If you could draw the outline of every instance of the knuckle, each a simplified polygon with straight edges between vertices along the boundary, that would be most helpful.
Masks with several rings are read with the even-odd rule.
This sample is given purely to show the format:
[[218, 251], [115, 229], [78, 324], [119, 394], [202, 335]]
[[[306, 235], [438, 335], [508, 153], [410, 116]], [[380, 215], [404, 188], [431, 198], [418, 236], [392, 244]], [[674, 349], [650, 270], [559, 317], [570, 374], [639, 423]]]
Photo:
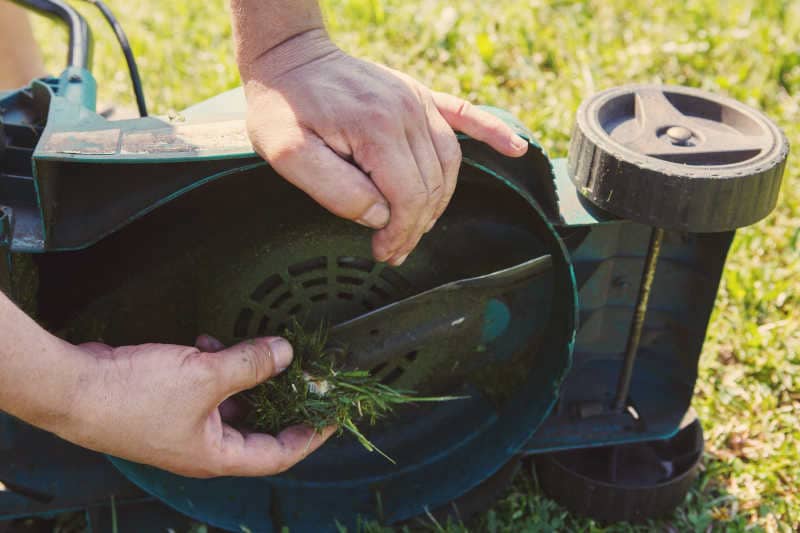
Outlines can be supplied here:
[[471, 114], [473, 109], [473, 105], [469, 101], [465, 100], [460, 100], [455, 110], [455, 115], [462, 118], [466, 118]]
[[445, 190], [443, 182], [440, 182], [433, 186], [429, 191], [429, 195], [432, 201], [437, 204], [442, 200], [445, 194]]
[[263, 144], [262, 133], [262, 129], [259, 122], [255, 120], [252, 116], [248, 116], [246, 122], [246, 129], [248, 137], [252, 143], [255, 147], [259, 147]]
[[507, 126], [503, 123], [498, 121], [493, 124], [489, 129], [492, 136], [499, 137], [506, 137], [509, 133]]
[[442, 171], [443, 176], [446, 181], [450, 181], [455, 178], [460, 167], [462, 159], [462, 153], [461, 146], [454, 131], [450, 127], [447, 123], [442, 120], [441, 122], [435, 122], [431, 125], [431, 129], [435, 132], [434, 135], [437, 152]]
[[374, 140], [370, 139], [371, 140], [366, 140], [359, 145], [356, 157], [362, 168], [369, 171], [380, 167], [384, 150], [382, 144]]
[[397, 107], [404, 115], [416, 116], [420, 114], [422, 110], [422, 105], [418, 97], [409, 90], [404, 88], [405, 89], [398, 92], [397, 101]]
[[248, 343], [245, 348], [245, 354], [244, 358], [248, 367], [247, 372], [251, 382], [257, 383], [265, 379], [271, 374], [273, 357], [271, 351], [268, 347], [260, 347], [254, 344]]
[[393, 227], [387, 227], [380, 236], [381, 240], [376, 240], [375, 244], [379, 247], [384, 249], [388, 252], [394, 252], [400, 248], [405, 241], [407, 233], [411, 230], [410, 226], [401, 226], [397, 224]]
[[409, 217], [418, 209], [424, 206], [428, 203], [430, 195], [430, 189], [418, 178], [413, 180], [409, 180], [404, 186], [399, 188], [390, 200], [393, 200], [393, 207], [400, 213], [404, 212], [409, 213]]
[[280, 164], [283, 162], [287, 162], [295, 160], [307, 152], [307, 143], [303, 138], [296, 139], [285, 139], [277, 145], [267, 147], [266, 151], [267, 159], [272, 163]]
[[369, 108], [365, 113], [365, 117], [371, 126], [378, 129], [387, 129], [393, 126], [396, 122], [396, 120], [392, 113], [387, 106], [380, 106], [376, 105]]
[[461, 146], [452, 130], [448, 136], [448, 140], [445, 144], [443, 159], [443, 167], [446, 174], [455, 173], [459, 170], [462, 160], [462, 153]]
[[433, 219], [437, 220], [443, 215], [447, 208], [449, 204], [450, 199], [449, 197], [443, 199], [441, 203], [437, 207]]
[[414, 207], [418, 208], [422, 208], [430, 202], [432, 198], [432, 194], [433, 190], [426, 187], [420, 187], [412, 190], [409, 197], [409, 204]]
[[193, 377], [193, 381], [195, 385], [204, 387], [211, 384], [215, 383], [218, 373], [218, 367], [217, 362], [213, 356], [205, 353], [197, 353], [192, 355]]
[[366, 216], [377, 202], [380, 202], [380, 196], [375, 195], [372, 188], [367, 184], [355, 183], [348, 187], [348, 191], [349, 197], [347, 203], [338, 204], [330, 207], [329, 210], [339, 217], [349, 220], [357, 221], [364, 221]]
[[323, 136], [323, 138], [335, 137], [339, 139], [344, 139], [345, 144], [349, 144], [350, 139], [358, 140], [360, 139], [369, 138], [370, 130], [370, 124], [368, 116], [361, 112], [357, 113], [353, 113], [345, 114], [336, 122], [335, 126], [331, 128], [330, 132], [318, 130]]
[[400, 255], [406, 255], [411, 253], [415, 248], [418, 243], [421, 236], [421, 232], [418, 234], [416, 234], [405, 243], [402, 247], [398, 249], [397, 254]]
[[404, 233], [414, 227], [418, 219], [430, 202], [430, 192], [424, 187], [419, 190], [411, 191], [398, 196], [391, 205], [393, 216], [396, 222], [395, 227]]

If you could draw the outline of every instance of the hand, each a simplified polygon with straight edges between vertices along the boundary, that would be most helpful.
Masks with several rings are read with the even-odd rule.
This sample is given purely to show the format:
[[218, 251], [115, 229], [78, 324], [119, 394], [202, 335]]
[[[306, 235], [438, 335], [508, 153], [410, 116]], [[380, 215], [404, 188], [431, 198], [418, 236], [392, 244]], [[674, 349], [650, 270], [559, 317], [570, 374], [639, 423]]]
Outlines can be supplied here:
[[286, 470], [315, 450], [331, 435], [333, 428], [318, 433], [307, 427], [297, 426], [286, 429], [276, 436], [256, 433], [244, 434], [225, 423], [221, 412], [232, 405], [220, 405], [232, 395], [273, 377], [288, 366], [292, 358], [292, 348], [286, 340], [275, 337], [247, 341], [226, 349], [211, 337], [198, 337], [197, 347], [155, 344], [114, 348], [96, 342], [79, 346], [91, 362], [81, 391], [74, 395], [72, 423], [68, 428], [56, 428], [56, 433], [82, 446], [130, 460], [148, 464], [185, 476], [195, 477], [272, 475]]
[[460, 147], [452, 129], [459, 130], [509, 156], [522, 156], [528, 144], [499, 119], [456, 97], [432, 91], [400, 72], [346, 55], [331, 43], [323, 30], [311, 30], [296, 36], [262, 54], [247, 65], [240, 64], [248, 103], [248, 131], [255, 149], [283, 176], [333, 213], [378, 230], [373, 237], [373, 254], [377, 260], [399, 265], [416, 246], [424, 232], [430, 230], [447, 206], [454, 192], [461, 159]]

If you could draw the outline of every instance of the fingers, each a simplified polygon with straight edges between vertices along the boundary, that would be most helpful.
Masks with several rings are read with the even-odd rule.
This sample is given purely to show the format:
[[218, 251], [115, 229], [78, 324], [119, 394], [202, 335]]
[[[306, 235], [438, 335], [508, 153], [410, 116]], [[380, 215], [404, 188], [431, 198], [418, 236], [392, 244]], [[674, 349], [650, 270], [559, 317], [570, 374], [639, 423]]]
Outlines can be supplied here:
[[291, 364], [293, 355], [292, 348], [288, 341], [279, 337], [268, 337], [248, 340], [220, 351], [213, 356], [213, 360], [219, 371], [220, 377], [218, 384], [222, 393], [226, 396], [251, 388], [281, 372]]
[[513, 157], [520, 157], [527, 151], [528, 143], [514, 132], [505, 122], [491, 114], [455, 96], [438, 92], [432, 92], [434, 102], [441, 115], [453, 129], [460, 131], [480, 141], [487, 143], [502, 154]]
[[390, 203], [391, 217], [388, 225], [373, 236], [373, 254], [378, 261], [391, 261], [395, 265], [401, 264], [418, 240], [432, 214], [429, 208], [429, 191], [417, 165], [412, 149], [401, 130], [401, 135], [393, 135], [391, 130], [376, 136], [367, 146], [355, 152], [358, 164], [371, 174], [372, 179]]
[[[422, 118], [411, 127], [407, 134], [408, 141], [419, 173], [427, 191], [427, 200], [421, 211], [416, 218], [416, 224], [407, 237], [406, 241], [387, 262], [398, 267], [407, 257], [417, 245], [422, 236], [435, 222], [437, 211], [440, 207], [445, 190], [444, 178], [441, 163], [429, 131], [426, 118]], [[432, 112], [439, 114], [433, 107]]]
[[348, 162], [326, 145], [324, 141], [310, 131], [299, 130], [294, 133], [295, 139], [282, 137], [279, 143], [270, 144], [268, 140], [263, 144], [268, 147], [265, 156], [279, 173], [290, 182], [305, 192], [325, 208], [334, 214], [374, 229], [381, 229], [388, 224], [390, 216], [389, 205], [380, 192], [366, 174]]
[[217, 339], [211, 336], [206, 334], [202, 334], [196, 338], [195, 343], [195, 347], [203, 352], [208, 353], [214, 353], [225, 349], [225, 345]]
[[[429, 231], [446, 208], [455, 190], [461, 159], [460, 147], [453, 131], [454, 128], [490, 145], [505, 155], [520, 156], [526, 152], [528, 144], [500, 119], [454, 96], [432, 92], [432, 101], [427, 104], [424, 118], [410, 116], [416, 125], [424, 124], [428, 130], [411, 127], [407, 133], [408, 143], [417, 168], [415, 173], [408, 163], [392, 159], [390, 152], [382, 155], [383, 164], [366, 168], [375, 183], [390, 203], [392, 215], [388, 226], [373, 237], [373, 247], [376, 259], [386, 261], [395, 266], [402, 264], [418, 243], [423, 233]], [[395, 156], [406, 157], [402, 145], [394, 143]], [[420, 192], [414, 179], [418, 173], [427, 193]], [[395, 190], [390, 187], [397, 183]]]
[[224, 426], [223, 433], [221, 468], [220, 475], [241, 476], [264, 476], [278, 474], [290, 468], [316, 450], [335, 432], [336, 428], [330, 427], [319, 431], [303, 426], [294, 426], [286, 429], [276, 436], [258, 433], [244, 435], [229, 426]]
[[[218, 468], [214, 475], [237, 476], [261, 476], [277, 474], [286, 470], [316, 450], [335, 432], [336, 428], [332, 427], [317, 431], [305, 426], [294, 426], [286, 429], [276, 436], [260, 433], [245, 434], [223, 422], [221, 455], [217, 460]], [[292, 362], [291, 346], [284, 339], [275, 337], [247, 341], [226, 349], [220, 341], [208, 335], [199, 335], [194, 345], [203, 352], [218, 354], [214, 357], [221, 363], [225, 377], [225, 389], [235, 392], [253, 387], [283, 370]], [[244, 408], [235, 397], [229, 397], [219, 405], [219, 415], [224, 422], [240, 420], [244, 413]]]
[[[415, 214], [416, 223], [405, 233], [406, 240], [387, 261], [396, 266], [403, 263], [408, 255], [417, 245], [423, 234], [431, 229], [446, 208], [455, 190], [461, 159], [460, 147], [453, 131], [438, 111], [429, 96], [421, 95], [424, 113], [417, 117], [412, 117], [412, 122], [407, 127], [406, 135], [418, 172], [427, 191], [427, 198]], [[392, 196], [384, 191], [392, 203], [394, 213], [398, 210]]]
[[428, 112], [428, 125], [432, 139], [442, 171], [443, 183], [443, 190], [438, 204], [435, 209], [434, 216], [426, 231], [430, 230], [435, 223], [441, 216], [449, 203], [455, 191], [461, 162], [461, 152], [460, 145], [452, 129], [432, 103]]

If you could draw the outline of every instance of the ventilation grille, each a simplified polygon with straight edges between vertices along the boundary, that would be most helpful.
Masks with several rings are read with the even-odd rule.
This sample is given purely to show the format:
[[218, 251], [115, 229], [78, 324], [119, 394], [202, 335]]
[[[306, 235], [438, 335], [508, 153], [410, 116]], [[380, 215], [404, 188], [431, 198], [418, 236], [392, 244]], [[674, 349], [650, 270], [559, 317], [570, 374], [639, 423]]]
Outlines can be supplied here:
[[[273, 273], [265, 278], [251, 293], [249, 299], [239, 312], [233, 326], [233, 336], [238, 340], [260, 336], [281, 334], [294, 320], [314, 324], [324, 320], [330, 323], [337, 323], [391, 303], [411, 294], [412, 284], [390, 267], [367, 258], [347, 256], [332, 257], [318, 256], [289, 266], [285, 271]], [[409, 353], [402, 361], [385, 363], [372, 370], [386, 382], [394, 381], [402, 374], [405, 367], [415, 360], [417, 353]]]

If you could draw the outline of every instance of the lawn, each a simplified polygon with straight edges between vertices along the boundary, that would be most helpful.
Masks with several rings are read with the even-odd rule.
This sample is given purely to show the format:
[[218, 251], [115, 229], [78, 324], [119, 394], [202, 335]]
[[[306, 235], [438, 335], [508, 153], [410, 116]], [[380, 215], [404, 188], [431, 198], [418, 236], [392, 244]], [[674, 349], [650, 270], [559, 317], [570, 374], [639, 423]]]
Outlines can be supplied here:
[[[511, 110], [534, 132], [553, 156], [565, 155], [574, 114], [582, 98], [595, 91], [630, 82], [656, 82], [694, 86], [726, 94], [764, 110], [782, 126], [793, 146], [800, 146], [800, 1], [756, 0], [661, 2], [646, 6], [634, 0], [600, 0], [581, 2], [532, 0], [476, 1], [325, 0], [328, 25], [335, 40], [347, 51], [405, 71], [437, 89]], [[704, 423], [707, 441], [705, 470], [685, 503], [670, 519], [638, 529], [624, 524], [607, 528], [572, 516], [540, 494], [531, 476], [520, 476], [502, 500], [470, 529], [494, 531], [652, 531], [794, 531], [800, 523], [800, 296], [800, 157], [790, 157], [779, 206], [768, 219], [737, 233], [704, 349], [694, 405]], [[177, 110], [239, 84], [225, 3], [182, 0], [110, 1], [128, 33], [138, 58], [149, 103], [155, 114]], [[97, 37], [95, 61], [100, 101], [131, 107], [133, 103], [123, 59], [112, 36], [99, 17], [84, 5]], [[36, 30], [45, 47], [48, 67], [55, 73], [63, 63], [63, 34], [46, 20], [37, 20]]]

